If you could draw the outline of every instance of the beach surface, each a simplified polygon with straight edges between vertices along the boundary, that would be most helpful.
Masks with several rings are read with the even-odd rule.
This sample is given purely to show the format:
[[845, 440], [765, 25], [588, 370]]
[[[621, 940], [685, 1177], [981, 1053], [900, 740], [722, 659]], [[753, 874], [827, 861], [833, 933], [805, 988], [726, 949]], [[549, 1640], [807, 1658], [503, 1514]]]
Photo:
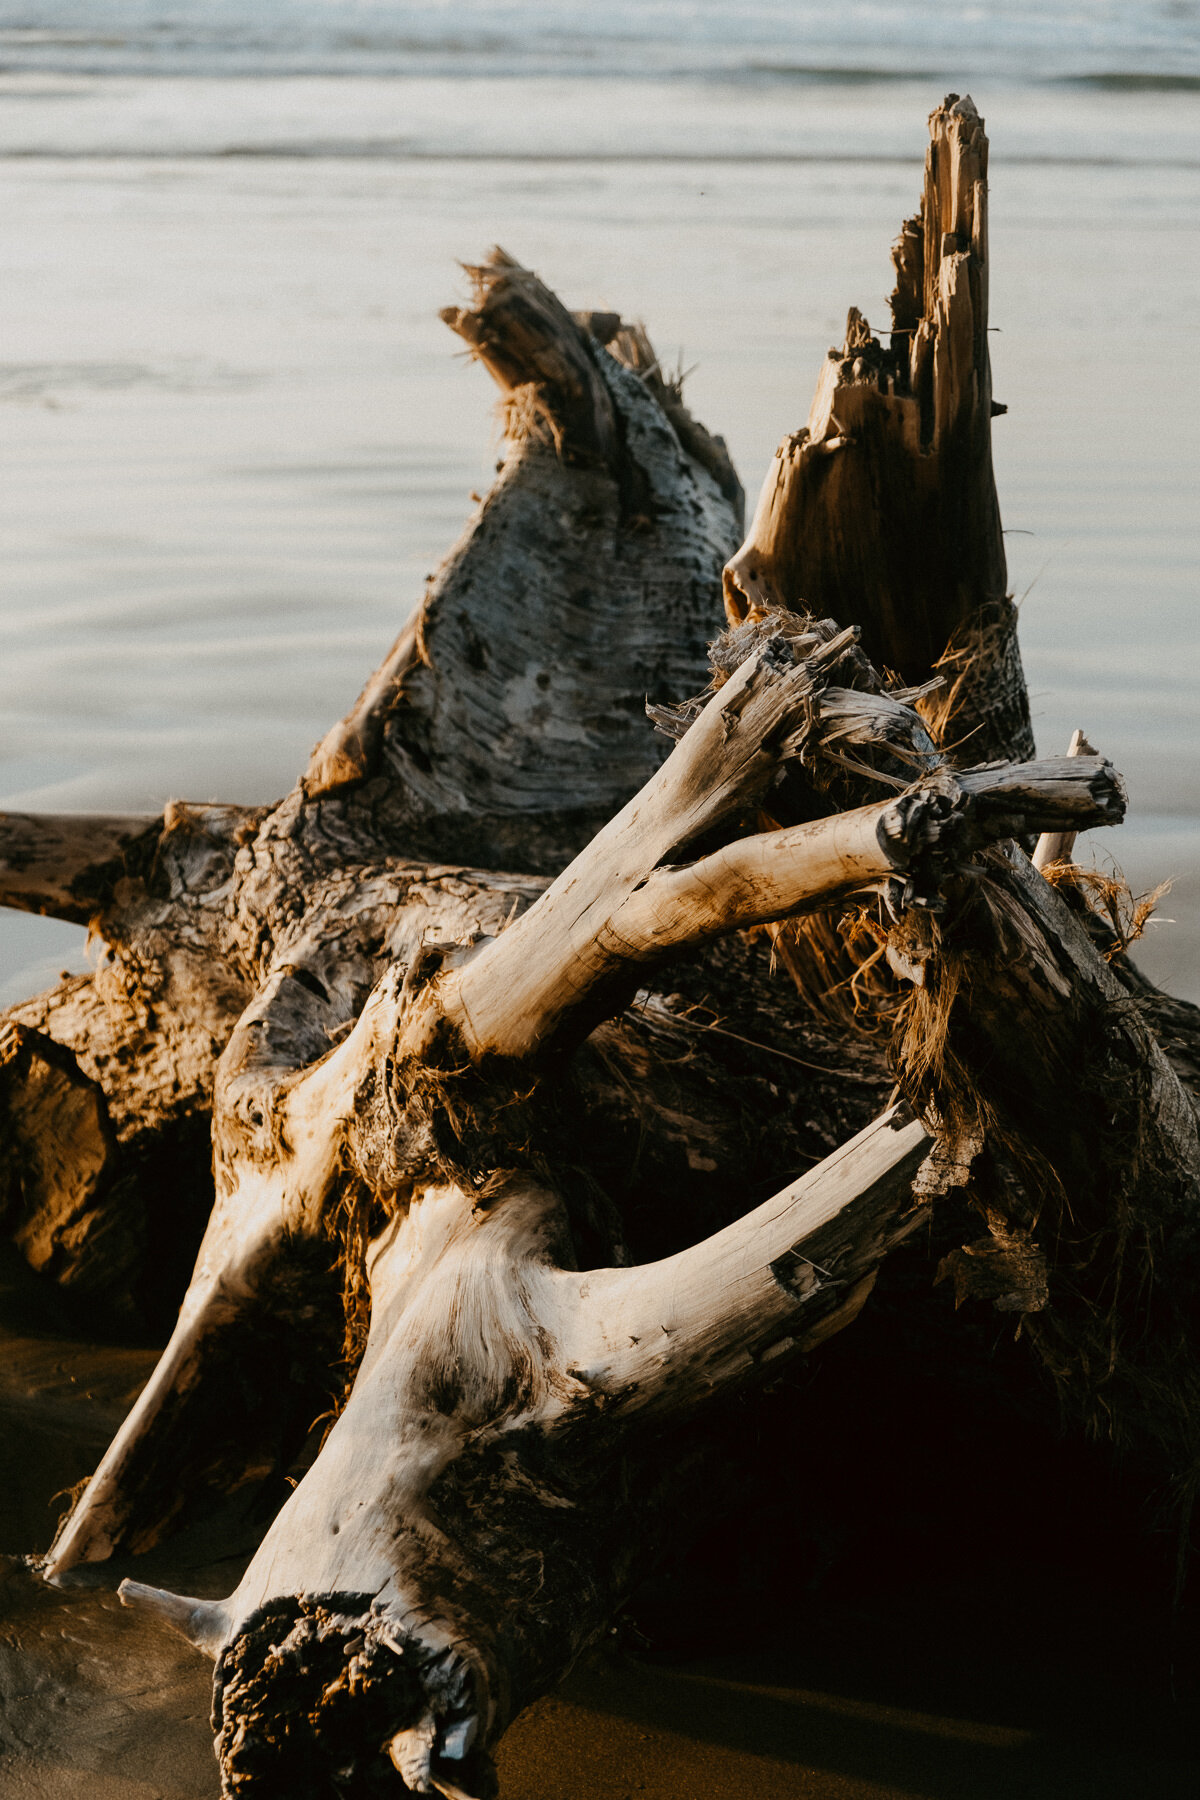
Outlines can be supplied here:
[[[993, 1539], [976, 1567], [946, 1569], [919, 1557], [870, 1593], [828, 1589], [807, 1599], [789, 1621], [729, 1593], [726, 1572], [692, 1560], [681, 1579], [711, 1582], [711, 1602], [692, 1595], [685, 1639], [657, 1652], [628, 1627], [585, 1660], [560, 1689], [529, 1707], [504, 1739], [498, 1759], [503, 1800], [945, 1800], [1195, 1800], [1200, 1766], [1186, 1707], [1172, 1705], [1155, 1630], [1164, 1609], [1154, 1600], [1142, 1611], [1106, 1578], [1081, 1586], [1079, 1568], [1034, 1567]], [[216, 1800], [219, 1788], [209, 1720], [212, 1665], [171, 1631], [121, 1607], [114, 1590], [124, 1573], [189, 1594], [220, 1597], [233, 1589], [264, 1521], [230, 1503], [224, 1512], [134, 1562], [97, 1566], [63, 1589], [50, 1589], [15, 1555], [0, 1556], [0, 1793], [4, 1800]], [[0, 1546], [45, 1546], [65, 1488], [89, 1471], [154, 1360], [153, 1349], [93, 1345], [50, 1321], [28, 1275], [7, 1258], [0, 1270]], [[881, 1510], [893, 1506], [911, 1472], [899, 1468], [876, 1475]], [[801, 1460], [785, 1450], [781, 1479], [805, 1479]]]
[[[775, 0], [742, 10], [673, 1], [611, 9], [484, 3], [444, 7], [264, 0], [250, 29], [225, 2], [165, 10], [149, 0], [64, 1], [48, 11], [0, 5], [0, 181], [7, 223], [0, 294], [4, 571], [0, 602], [0, 806], [157, 811], [168, 798], [268, 801], [282, 794], [398, 632], [489, 478], [496, 451], [491, 384], [436, 318], [465, 288], [459, 265], [499, 241], [578, 307], [614, 308], [645, 320], [665, 363], [687, 367], [689, 404], [729, 444], [752, 502], [780, 439], [804, 421], [820, 364], [853, 303], [881, 325], [891, 281], [888, 245], [919, 194], [925, 115], [947, 89], [972, 92], [991, 133], [992, 331], [998, 483], [1040, 752], [1060, 752], [1080, 725], [1129, 780], [1129, 822], [1084, 843], [1083, 857], [1122, 867], [1135, 890], [1175, 880], [1138, 954], [1155, 980], [1200, 999], [1200, 654], [1195, 616], [1200, 534], [1195, 498], [1200, 412], [1190, 344], [1200, 326], [1200, 30], [1195, 6], [993, 7], [984, 13], [928, 3], [827, 10]], [[0, 915], [0, 1000], [28, 993], [84, 957], [79, 930]]]
[[[1200, 9], [1190, 1], [964, 7], [927, 0], [832, 8], [801, 0], [741, 6], [464, 0], [455, 6], [296, 0], [157, 6], [150, 0], [0, 2], [0, 282], [3, 586], [0, 590], [0, 808], [158, 812], [168, 798], [268, 801], [284, 792], [390, 644], [491, 476], [497, 447], [491, 384], [436, 318], [467, 286], [459, 266], [499, 241], [577, 306], [643, 318], [665, 363], [683, 362], [691, 408], [727, 438], [752, 503], [778, 440], [804, 421], [820, 364], [852, 304], [884, 323], [891, 239], [919, 195], [926, 115], [947, 91], [972, 92], [991, 134], [992, 312], [997, 474], [1039, 750], [1057, 753], [1080, 725], [1129, 780], [1128, 823], [1080, 847], [1141, 890], [1175, 878], [1137, 958], [1170, 991], [1200, 1001], [1200, 656], [1196, 626], [1200, 417], [1192, 346], [1200, 327]], [[1200, 1771], [1136, 1607], [1109, 1605], [1102, 1563], [1090, 1581], [1038, 1571], [1036, 1607], [1016, 1603], [1029, 1572], [981, 1543], [979, 1572], [911, 1567], [875, 1599], [823, 1595], [789, 1625], [725, 1611], [722, 1630], [661, 1654], [623, 1638], [520, 1719], [500, 1751], [505, 1800], [1129, 1800], [1195, 1800]], [[116, 1567], [62, 1592], [44, 1587], [19, 1559], [48, 1541], [59, 1491], [87, 1475], [155, 1360], [153, 1347], [96, 1343], [7, 1264], [0, 1297], [0, 1795], [5, 1800], [212, 1800], [207, 1663], [115, 1602]], [[82, 929], [0, 910], [0, 1003], [19, 999], [87, 962]], [[262, 1522], [233, 1515], [154, 1554], [137, 1573], [198, 1595], [228, 1592]]]

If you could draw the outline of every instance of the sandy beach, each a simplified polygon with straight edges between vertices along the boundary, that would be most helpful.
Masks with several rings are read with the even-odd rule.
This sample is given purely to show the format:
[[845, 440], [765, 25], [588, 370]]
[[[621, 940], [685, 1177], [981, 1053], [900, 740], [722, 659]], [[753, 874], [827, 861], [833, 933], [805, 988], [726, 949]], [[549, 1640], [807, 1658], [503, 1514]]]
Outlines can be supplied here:
[[[1162, 1561], [1129, 1559], [1130, 1513], [1104, 1459], [1062, 1453], [1038, 1472], [1053, 1485], [1024, 1520], [1000, 1478], [995, 1496], [975, 1495], [979, 1550], [972, 1564], [946, 1566], [912, 1526], [912, 1493], [930, 1480], [917, 1464], [888, 1466], [888, 1429], [869, 1417], [859, 1422], [878, 1515], [877, 1544], [855, 1531], [815, 1584], [804, 1536], [789, 1540], [786, 1505], [766, 1518], [760, 1556], [779, 1560], [770, 1581], [738, 1571], [738, 1553], [719, 1531], [635, 1599], [617, 1633], [513, 1726], [498, 1755], [505, 1800], [907, 1800], [1194, 1800], [1200, 1773], [1190, 1715], [1195, 1671], [1181, 1662], [1171, 1676], [1168, 1583]], [[72, 1586], [51, 1590], [13, 1554], [0, 1559], [0, 1792], [6, 1800], [217, 1800], [210, 1722], [211, 1664], [170, 1631], [120, 1607], [114, 1589], [124, 1573], [200, 1596], [229, 1593], [270, 1512], [236, 1501], [147, 1556], [81, 1571]], [[99, 1345], [71, 1332], [65, 1312], [52, 1319], [30, 1276], [7, 1254], [0, 1279], [0, 1547], [45, 1547], [61, 1502], [52, 1497], [88, 1472], [155, 1358], [153, 1348]], [[784, 1451], [780, 1480], [802, 1484], [808, 1474], [798, 1448]], [[954, 1494], [955, 1456], [948, 1451], [939, 1480]], [[1064, 1528], [1059, 1508], [1092, 1514]], [[1020, 1432], [996, 1454], [1020, 1453]]]
[[[689, 405], [727, 440], [752, 503], [777, 441], [804, 421], [820, 364], [852, 304], [883, 321], [892, 236], [918, 196], [926, 115], [950, 85], [973, 93], [991, 133], [992, 340], [997, 477], [1040, 752], [1055, 754], [1079, 725], [1128, 778], [1129, 820], [1085, 849], [1140, 890], [1174, 879], [1137, 959], [1168, 991], [1200, 1001], [1200, 665], [1195, 623], [1200, 429], [1190, 347], [1200, 326], [1200, 46], [1195, 6], [993, 7], [990, 17], [925, 1], [855, 8], [620, 5], [598, 24], [578, 5], [491, 4], [379, 6], [272, 0], [252, 22], [226, 2], [168, 17], [148, 0], [15, 7], [0, 3], [0, 147], [4, 586], [0, 592], [0, 807], [158, 812], [168, 798], [266, 802], [290, 788], [312, 745], [355, 698], [491, 478], [497, 452], [491, 386], [436, 317], [465, 290], [460, 265], [499, 241], [578, 307], [611, 307], [644, 320], [664, 361], [686, 367]], [[939, 1567], [934, 1543], [886, 1537], [871, 1578], [799, 1579], [768, 1604], [762, 1582], [708, 1576], [702, 1546], [561, 1689], [521, 1717], [499, 1754], [504, 1800], [1194, 1800], [1200, 1771], [1171, 1639], [1167, 1550], [1130, 1565], [1131, 1503], [1084, 1455], [1068, 1453], [1029, 1473], [1029, 1519], [1011, 1535], [1003, 1508], [980, 1497], [978, 1567]], [[0, 1787], [1, 1800], [213, 1800], [209, 1664], [116, 1603], [116, 1565], [52, 1591], [20, 1559], [49, 1542], [59, 1493], [87, 1475], [155, 1362], [155, 1346], [106, 1341], [8, 1259], [0, 1271]], [[138, 1576], [201, 1595], [228, 1593], [265, 1520], [232, 1506], [138, 1564]], [[0, 1004], [88, 966], [83, 928], [0, 911]], [[1039, 1552], [1036, 1519], [1095, 1497], [1095, 1518], [1077, 1546], [1060, 1523]], [[895, 1465], [879, 1475], [879, 1517], [900, 1506], [911, 1472]], [[801, 1462], [785, 1460], [780, 1485], [803, 1483]]]

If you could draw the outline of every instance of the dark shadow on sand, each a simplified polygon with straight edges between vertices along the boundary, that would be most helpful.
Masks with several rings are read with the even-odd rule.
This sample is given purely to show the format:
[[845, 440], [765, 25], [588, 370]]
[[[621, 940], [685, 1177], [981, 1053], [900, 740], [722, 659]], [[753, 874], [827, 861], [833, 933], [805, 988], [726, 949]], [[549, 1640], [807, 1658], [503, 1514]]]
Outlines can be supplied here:
[[[1102, 1736], [1024, 1729], [983, 1717], [969, 1718], [916, 1711], [887, 1701], [813, 1690], [801, 1684], [795, 1658], [781, 1651], [678, 1668], [626, 1663], [575, 1675], [561, 1693], [573, 1706], [627, 1722], [796, 1766], [796, 1796], [848, 1791], [920, 1796], [922, 1800], [1131, 1800], [1139, 1794], [1162, 1800], [1195, 1800], [1200, 1791], [1200, 1761], [1153, 1753], [1144, 1743], [1120, 1747], [1120, 1725]], [[831, 1777], [836, 1784], [823, 1791], [820, 1780]]]

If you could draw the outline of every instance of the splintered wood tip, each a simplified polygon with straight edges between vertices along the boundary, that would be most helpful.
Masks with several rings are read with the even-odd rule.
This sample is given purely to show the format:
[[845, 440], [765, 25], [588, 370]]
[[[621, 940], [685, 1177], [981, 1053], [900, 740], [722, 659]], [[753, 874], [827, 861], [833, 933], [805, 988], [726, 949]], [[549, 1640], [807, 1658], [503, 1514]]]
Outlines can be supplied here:
[[224, 1610], [219, 1603], [171, 1593], [127, 1578], [119, 1584], [118, 1597], [123, 1605], [159, 1619], [207, 1654], [215, 1656], [223, 1636]]

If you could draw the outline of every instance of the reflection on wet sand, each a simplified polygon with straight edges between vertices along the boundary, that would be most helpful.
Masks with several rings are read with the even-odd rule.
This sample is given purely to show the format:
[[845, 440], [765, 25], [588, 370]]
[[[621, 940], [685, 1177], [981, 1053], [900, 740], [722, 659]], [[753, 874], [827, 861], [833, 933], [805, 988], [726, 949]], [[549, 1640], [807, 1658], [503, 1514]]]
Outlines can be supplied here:
[[[1099, 1630], [1068, 1583], [1022, 1564], [1022, 1550], [994, 1544], [980, 1567], [923, 1573], [919, 1561], [869, 1601], [825, 1587], [783, 1623], [792, 1601], [764, 1600], [761, 1582], [738, 1595], [716, 1578], [707, 1597], [694, 1592], [707, 1564], [695, 1556], [641, 1616], [665, 1607], [672, 1621], [666, 1653], [612, 1643], [515, 1723], [498, 1756], [504, 1800], [749, 1800], [1101, 1800], [1194, 1800], [1200, 1767], [1182, 1719], [1153, 1673], [1140, 1683], [1129, 1621], [1118, 1608]], [[10, 1247], [0, 1259], [0, 1552], [0, 1800], [214, 1800], [219, 1788], [209, 1718], [212, 1666], [169, 1630], [119, 1606], [114, 1589], [124, 1574], [204, 1597], [231, 1592], [271, 1513], [271, 1495], [237, 1497], [148, 1555], [80, 1569], [63, 1589], [48, 1588], [21, 1558], [49, 1543], [64, 1491], [88, 1473], [155, 1361], [155, 1348], [95, 1342], [66, 1302], [32, 1276]], [[768, 1557], [809, 1556], [799, 1525], [794, 1546], [774, 1516], [765, 1522]], [[1025, 1580], [1017, 1633], [995, 1613], [997, 1591]], [[690, 1589], [691, 1612], [681, 1618], [680, 1580]]]

